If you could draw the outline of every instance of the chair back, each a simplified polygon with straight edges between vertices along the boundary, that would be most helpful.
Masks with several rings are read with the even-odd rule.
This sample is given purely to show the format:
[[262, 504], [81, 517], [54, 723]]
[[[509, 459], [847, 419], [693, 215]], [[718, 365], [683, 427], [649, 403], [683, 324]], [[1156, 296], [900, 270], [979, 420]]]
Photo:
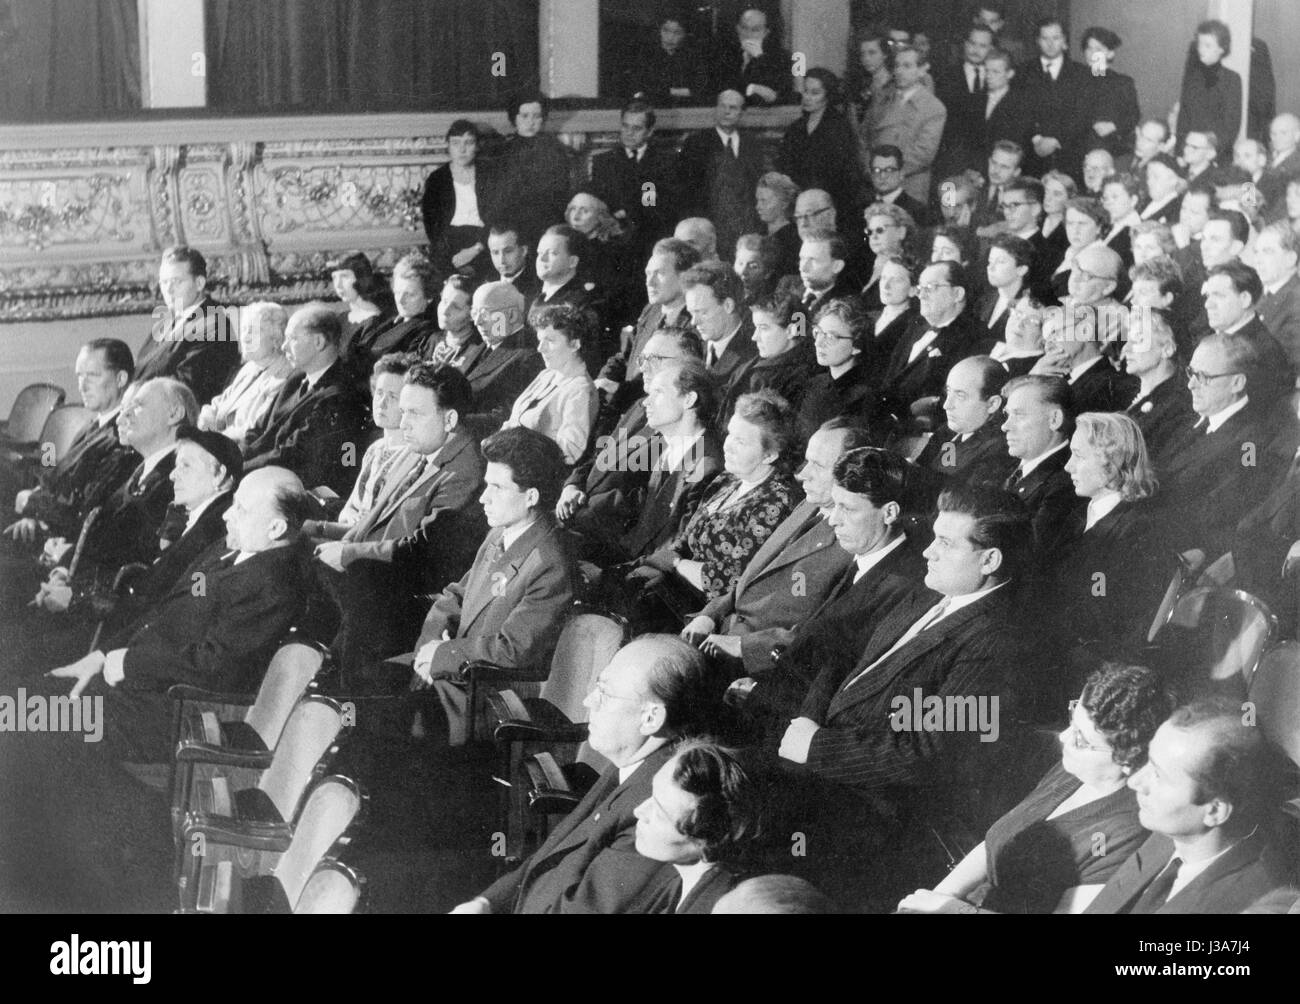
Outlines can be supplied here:
[[289, 845], [277, 863], [274, 872], [290, 904], [298, 904], [309, 879], [328, 852], [353, 823], [362, 808], [363, 796], [355, 781], [339, 775], [332, 775], [320, 780], [312, 789], [304, 803]]
[[574, 723], [587, 722], [589, 713], [583, 702], [599, 674], [623, 645], [626, 634], [626, 622], [614, 615], [578, 608], [569, 617], [562, 630], [553, 654], [551, 671], [541, 690], [541, 695]]
[[291, 641], [281, 646], [272, 658], [255, 699], [245, 715], [244, 722], [255, 730], [262, 739], [266, 749], [274, 750], [291, 712], [324, 661], [324, 651], [321, 647], [303, 642]]
[[294, 915], [343, 915], [355, 913], [362, 904], [366, 879], [352, 868], [334, 859], [326, 858], [316, 868], [307, 881], [293, 911]]
[[1184, 566], [1181, 561], [1175, 561], [1173, 574], [1152, 622], [1147, 635], [1147, 643], [1153, 642], [1160, 631], [1170, 620], [1179, 597], [1183, 590], [1185, 578]]
[[24, 387], [14, 400], [5, 427], [5, 436], [13, 442], [29, 443], [36, 442], [50, 413], [64, 401], [66, 393], [62, 387], [49, 383], [35, 383]]
[[1262, 659], [1252, 679], [1249, 692], [1250, 701], [1254, 705], [1258, 724], [1266, 736], [1288, 755], [1293, 763], [1300, 767], [1300, 641], [1287, 641], [1271, 649]]
[[1193, 589], [1177, 601], [1169, 620], [1171, 625], [1195, 632], [1204, 659], [1199, 676], [1214, 681], [1226, 681], [1238, 676], [1248, 685], [1259, 661], [1276, 632], [1277, 620], [1263, 602], [1244, 591], [1203, 586]]
[[55, 463], [63, 459], [77, 434], [93, 418], [93, 412], [79, 405], [62, 405], [53, 409], [45, 420], [39, 434], [38, 444], [52, 444]]
[[282, 820], [295, 819], [296, 810], [317, 766], [330, 750], [343, 726], [343, 710], [335, 700], [316, 694], [309, 694], [301, 699], [294, 707], [275, 746], [271, 764], [261, 777], [258, 786], [275, 806]]

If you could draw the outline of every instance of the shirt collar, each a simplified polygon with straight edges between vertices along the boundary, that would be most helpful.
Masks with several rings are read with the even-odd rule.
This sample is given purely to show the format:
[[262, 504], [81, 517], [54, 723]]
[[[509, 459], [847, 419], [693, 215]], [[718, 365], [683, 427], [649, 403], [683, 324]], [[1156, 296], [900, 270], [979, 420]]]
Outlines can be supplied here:
[[535, 518], [520, 526], [508, 528], [503, 532], [501, 541], [503, 550], [507, 550], [523, 536], [536, 522], [536, 516]]
[[1224, 331], [1225, 334], [1233, 334], [1239, 331], [1247, 325], [1256, 316], [1253, 309], [1247, 312], [1238, 322]]
[[304, 371], [305, 379], [307, 386], [309, 390], [314, 389], [316, 385], [333, 363], [332, 362], [324, 367], [310, 371]]
[[950, 616], [955, 612], [980, 600], [1005, 585], [1008, 580], [1004, 580], [993, 587], [967, 594], [963, 594], [947, 597], [947, 606], [944, 614], [934, 621], [935, 624]]
[[100, 429], [102, 429], [110, 423], [115, 421], [121, 410], [121, 405], [119, 404], [110, 411], [102, 415], [96, 416], [96, 420]]
[[1068, 440], [1064, 440], [1055, 447], [1030, 460], [1021, 462], [1020, 469], [1022, 477], [1026, 477], [1046, 460], [1053, 455], [1067, 448], [1069, 444]]
[[1265, 286], [1265, 293], [1272, 295], [1277, 294], [1296, 274], [1294, 271], [1277, 283], [1270, 286]]
[[705, 876], [711, 870], [716, 867], [714, 863], [702, 860], [694, 864], [688, 865], [673, 865], [679, 875], [682, 884], [681, 891], [675, 908], [679, 910], [682, 904], [693, 889]]
[[1115, 490], [1110, 490], [1090, 500], [1087, 506], [1085, 530], [1089, 530], [1114, 510], [1123, 500], [1121, 494]]
[[1248, 395], [1244, 395], [1240, 399], [1208, 418], [1208, 431], [1212, 433], [1222, 426], [1230, 418], [1245, 408], [1249, 400]]
[[[715, 359], [720, 358], [725, 352], [730, 343], [736, 336], [740, 330], [742, 324], [737, 324], [736, 328], [730, 334], [723, 338], [710, 343], [713, 347], [712, 351]], [[706, 345], [706, 352], [709, 346]]]
[[906, 539], [906, 534], [900, 534], [898, 537], [883, 547], [869, 553], [860, 555], [855, 555], [853, 560], [858, 568], [853, 579], [855, 583], [869, 571], [902, 545]]
[[1072, 368], [1069, 373], [1067, 380], [1068, 383], [1073, 384], [1080, 376], [1099, 363], [1103, 361], [1104, 356], [1098, 355]]
[[161, 461], [175, 449], [176, 445], [175, 440], [161, 449], [156, 451], [143, 459], [142, 463], [143, 469], [141, 477], [142, 481], [156, 468]]
[[203, 512], [210, 507], [210, 505], [227, 492], [225, 490], [221, 490], [208, 498], [192, 509], [187, 510], [187, 518], [184, 530], [187, 533], [195, 526]]

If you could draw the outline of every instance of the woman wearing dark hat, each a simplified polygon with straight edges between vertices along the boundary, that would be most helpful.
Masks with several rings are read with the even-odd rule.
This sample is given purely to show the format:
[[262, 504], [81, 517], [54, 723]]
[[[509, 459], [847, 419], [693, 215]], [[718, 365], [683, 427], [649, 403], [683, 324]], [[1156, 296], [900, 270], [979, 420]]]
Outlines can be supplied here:
[[348, 309], [343, 319], [343, 338], [340, 349], [342, 356], [347, 357], [355, 334], [366, 323], [391, 317], [396, 313], [392, 295], [384, 282], [375, 273], [367, 256], [359, 251], [352, 251], [327, 264], [326, 269], [330, 276], [335, 293]]
[[423, 222], [430, 246], [430, 258], [441, 275], [460, 273], [478, 281], [488, 279], [493, 271], [487, 248], [487, 225], [492, 222], [494, 192], [487, 166], [477, 160], [480, 141], [479, 129], [470, 120], [458, 119], [451, 124], [446, 135], [449, 160], [429, 175], [426, 181], [422, 201]]

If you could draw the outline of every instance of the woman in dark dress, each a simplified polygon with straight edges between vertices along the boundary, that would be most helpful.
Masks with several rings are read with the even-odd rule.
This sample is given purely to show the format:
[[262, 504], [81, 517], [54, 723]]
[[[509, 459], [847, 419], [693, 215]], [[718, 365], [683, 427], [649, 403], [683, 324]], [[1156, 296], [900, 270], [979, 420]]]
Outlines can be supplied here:
[[579, 262], [578, 271], [581, 281], [593, 283], [603, 303], [603, 318], [609, 327], [616, 330], [634, 322], [645, 304], [645, 293], [641, 265], [636, 260], [635, 245], [621, 222], [612, 215], [605, 201], [590, 188], [581, 188], [571, 197], [565, 212], [565, 222], [588, 239], [587, 255]]
[[932, 890], [917, 890], [899, 903], [901, 913], [1077, 913], [1149, 835], [1139, 823], [1136, 796], [1127, 785], [1128, 777], [1145, 763], [1149, 739], [1172, 710], [1172, 702], [1153, 670], [1110, 663], [1090, 676], [1077, 701], [1069, 701], [1070, 722], [1060, 736], [1062, 758], [1021, 803], [991, 826], [984, 839]]
[[460, 273], [482, 282], [493, 275], [493, 269], [487, 249], [487, 224], [492, 219], [494, 194], [487, 166], [477, 161], [480, 136], [477, 127], [469, 120], [459, 119], [452, 123], [447, 133], [449, 161], [431, 173], [426, 181], [422, 202], [423, 221], [430, 245], [430, 258], [441, 274]]
[[357, 250], [327, 264], [326, 269], [329, 274], [335, 293], [347, 308], [343, 321], [343, 336], [340, 346], [340, 356], [347, 358], [357, 331], [368, 322], [380, 322], [395, 315], [396, 307], [391, 293], [381, 278], [376, 275], [367, 256]]
[[829, 419], [842, 415], [870, 417], [878, 400], [883, 370], [864, 364], [864, 355], [870, 348], [872, 336], [871, 320], [854, 299], [836, 299], [828, 302], [815, 314], [812, 332], [817, 363], [823, 370], [810, 380], [799, 413], [800, 429], [807, 436]]
[[817, 371], [813, 340], [805, 322], [795, 317], [801, 305], [796, 296], [772, 294], [750, 305], [754, 326], [753, 340], [758, 347], [758, 355], [747, 365], [745, 373], [738, 378], [748, 393], [768, 388], [786, 400], [792, 408], [798, 410], [809, 381]]
[[1190, 46], [1181, 89], [1176, 127], [1177, 144], [1181, 146], [1189, 132], [1214, 132], [1221, 149], [1228, 148], [1236, 139], [1241, 123], [1242, 101], [1242, 82], [1239, 74], [1223, 65], [1222, 60], [1229, 54], [1231, 47], [1231, 32], [1225, 23], [1211, 19], [1198, 25], [1195, 38]]
[[534, 248], [545, 229], [563, 219], [569, 196], [574, 187], [572, 159], [568, 151], [554, 135], [542, 132], [550, 105], [545, 96], [535, 92], [521, 95], [511, 102], [507, 112], [516, 131], [506, 142], [499, 166], [501, 176], [499, 208], [503, 220], [516, 226], [521, 241]]
[[854, 207], [860, 204], [858, 196], [863, 181], [855, 141], [848, 120], [840, 108], [841, 96], [839, 78], [830, 71], [820, 67], [809, 70], [804, 80], [801, 104], [804, 113], [785, 133], [776, 157], [776, 169], [790, 178], [802, 189], [818, 188], [829, 192], [842, 218], [849, 219]]
[[744, 290], [745, 306], [753, 306], [759, 299], [769, 296], [775, 289], [782, 275], [778, 263], [781, 252], [774, 238], [756, 233], [741, 234], [737, 241], [733, 270], [740, 277]]
[[1092, 71], [1085, 105], [1090, 111], [1091, 117], [1085, 150], [1099, 145], [1117, 158], [1123, 154], [1132, 152], [1134, 131], [1139, 121], [1139, 108], [1135, 84], [1132, 77], [1115, 71], [1112, 67], [1116, 54], [1122, 43], [1118, 35], [1105, 28], [1091, 27], [1084, 34], [1081, 41], [1086, 63]]

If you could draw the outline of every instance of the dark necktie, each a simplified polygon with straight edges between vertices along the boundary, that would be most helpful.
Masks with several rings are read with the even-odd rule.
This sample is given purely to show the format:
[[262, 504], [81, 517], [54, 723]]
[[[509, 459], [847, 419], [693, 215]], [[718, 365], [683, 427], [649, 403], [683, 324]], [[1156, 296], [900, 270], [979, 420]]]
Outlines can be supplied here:
[[137, 496], [140, 494], [144, 477], [144, 466], [143, 462], [134, 472], [127, 485], [127, 493], [131, 496]]
[[1005, 486], [1006, 490], [1013, 490], [1023, 478], [1023, 474], [1022, 469], [1018, 467], [1007, 479]]
[[1180, 858], [1173, 856], [1160, 874], [1151, 882], [1129, 912], [1133, 914], [1149, 914], [1154, 913], [1167, 902], [1170, 893], [1177, 879], [1182, 862]]
[[803, 298], [803, 305], [807, 308], [811, 308], [817, 298], [816, 292], [812, 290], [807, 290]]

